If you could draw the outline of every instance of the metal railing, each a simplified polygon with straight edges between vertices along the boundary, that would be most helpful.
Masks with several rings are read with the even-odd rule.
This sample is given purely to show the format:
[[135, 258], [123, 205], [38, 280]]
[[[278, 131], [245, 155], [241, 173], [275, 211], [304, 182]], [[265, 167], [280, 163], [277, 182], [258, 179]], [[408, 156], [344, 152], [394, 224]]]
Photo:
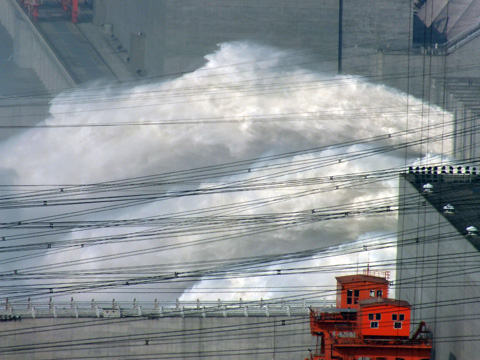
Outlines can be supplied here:
[[42, 318], [89, 317], [104, 318], [137, 317], [159, 318], [166, 317], [257, 317], [284, 316], [308, 316], [310, 308], [328, 308], [335, 307], [335, 301], [325, 299], [321, 301], [294, 300], [290, 301], [270, 301], [261, 299], [256, 301], [224, 301], [220, 300], [214, 301], [186, 301], [164, 302], [155, 300], [154, 302], [138, 301], [134, 299], [134, 301], [78, 301], [73, 300], [56, 302], [51, 299], [47, 302], [10, 302], [6, 300], [5, 306], [0, 312], [0, 321], [16, 321], [26, 318]]

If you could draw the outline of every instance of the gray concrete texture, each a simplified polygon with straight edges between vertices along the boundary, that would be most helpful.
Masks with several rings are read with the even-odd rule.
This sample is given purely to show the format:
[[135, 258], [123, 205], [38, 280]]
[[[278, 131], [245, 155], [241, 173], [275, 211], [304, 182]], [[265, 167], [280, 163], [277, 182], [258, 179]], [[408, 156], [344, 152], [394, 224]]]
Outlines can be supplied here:
[[[435, 360], [466, 359], [473, 359], [478, 357], [478, 315], [480, 311], [480, 276], [478, 272], [478, 262], [480, 254], [470, 241], [453, 226], [449, 219], [432, 206], [426, 197], [420, 193], [410, 182], [400, 178], [400, 199], [408, 199], [410, 205], [408, 210], [401, 211], [399, 215], [397, 261], [396, 298], [404, 299], [413, 304], [413, 324], [424, 320], [432, 330], [434, 339]], [[416, 204], [416, 210], [411, 208]]]
[[1, 76], [0, 87], [0, 140], [4, 140], [24, 130], [18, 127], [27, 127], [37, 123], [45, 118], [45, 116], [48, 112], [48, 102], [51, 97], [46, 96], [46, 89], [42, 82], [35, 72], [32, 68], [22, 68], [17, 65], [14, 60], [14, 55], [13, 42], [5, 27], [0, 24], [0, 72]]
[[40, 35], [23, 11], [20, 11], [20, 6], [14, 1], [0, 1], [0, 22], [7, 30], [13, 40], [13, 59], [20, 68], [26, 68], [33, 69], [48, 90], [68, 89], [75, 84], [71, 77], [65, 70], [56, 55], [52, 51], [50, 47], [45, 43], [45, 39]]
[[229, 2], [214, 0], [195, 1], [187, 0], [176, 1], [170, 0], [161, 1], [149, 0], [134, 1], [130, 0], [124, 1], [120, 8], [116, 1], [103, 0], [95, 2], [94, 20], [96, 24], [112, 23], [113, 33], [130, 53], [131, 34], [143, 33], [145, 37], [145, 71], [148, 76], [156, 76], [193, 70], [204, 63], [203, 57], [216, 49], [218, 43], [242, 40], [248, 40], [282, 48], [302, 49], [306, 48], [313, 49], [329, 60], [336, 61], [338, 3], [334, 1], [278, 1], [274, 0]]
[[[225, 2], [220, 0], [205, 0], [201, 1], [183, 0], [179, 1], [167, 0], [124, 0], [121, 7], [116, 0], [96, 0], [94, 4], [94, 21], [96, 25], [108, 24], [112, 25], [112, 32], [130, 53], [132, 34], [142, 33], [145, 37], [145, 75], [155, 76], [189, 71], [198, 67], [203, 63], [203, 56], [215, 50], [218, 43], [233, 41], [252, 41], [285, 49], [312, 50], [321, 70], [335, 72], [337, 68], [338, 42], [339, 0], [306, 0], [302, 1], [274, 0]], [[352, 66], [369, 68], [366, 72], [371, 72], [371, 58], [365, 55], [358, 58], [358, 54], [376, 54], [379, 45], [394, 43], [398, 46], [406, 48], [409, 42], [410, 4], [409, 0], [383, 1], [345, 0], [343, 10], [343, 39], [345, 51], [345, 70]], [[385, 21], [385, 16], [389, 16], [391, 21]], [[396, 16], [391, 16], [393, 7]], [[136, 54], [130, 54], [130, 59], [134, 58]]]
[[108, 319], [28, 319], [17, 322], [2, 322], [2, 343], [0, 347], [0, 359], [88, 359], [103, 358], [126, 359], [191, 359], [210, 358], [233, 359], [286, 359], [303, 359], [309, 356], [308, 348], [315, 348], [315, 339], [310, 333], [308, 316], [299, 317], [241, 318], [162, 318], [148, 319], [130, 318]]

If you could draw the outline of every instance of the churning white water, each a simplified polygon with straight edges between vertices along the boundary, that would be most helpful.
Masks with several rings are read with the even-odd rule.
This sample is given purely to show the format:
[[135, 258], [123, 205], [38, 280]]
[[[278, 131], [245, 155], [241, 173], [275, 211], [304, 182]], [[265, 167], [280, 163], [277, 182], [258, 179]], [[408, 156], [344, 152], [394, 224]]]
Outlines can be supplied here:
[[[352, 76], [332, 77], [295, 66], [290, 52], [247, 43], [227, 43], [206, 57], [206, 66], [175, 79], [130, 87], [94, 85], [60, 95], [52, 103], [49, 116], [42, 125], [2, 144], [0, 166], [3, 184], [9, 185], [8, 194], [22, 194], [22, 202], [31, 191], [37, 202], [0, 211], [5, 223], [17, 225], [4, 228], [5, 246], [42, 243], [46, 247], [15, 255], [38, 254], [42, 256], [2, 264], [6, 270], [34, 274], [40, 270], [31, 266], [48, 266], [40, 269], [56, 274], [41, 283], [56, 294], [61, 285], [83, 283], [82, 292], [90, 293], [96, 281], [104, 280], [98, 272], [104, 268], [111, 274], [123, 267], [145, 266], [144, 274], [137, 267], [120, 279], [132, 279], [152, 274], [176, 274], [166, 284], [174, 283], [177, 294], [163, 294], [164, 298], [178, 296], [186, 288], [184, 299], [206, 296], [201, 289], [220, 287], [234, 289], [226, 295], [210, 290], [210, 297], [253, 298], [281, 296], [284, 286], [324, 283], [319, 277], [321, 269], [312, 275], [296, 271], [284, 277], [243, 277], [224, 264], [219, 266], [216, 261], [330, 248], [341, 243], [362, 242], [397, 230], [395, 212], [374, 216], [346, 216], [342, 219], [316, 221], [312, 216], [327, 209], [347, 209], [353, 214], [357, 206], [386, 199], [395, 204], [398, 169], [429, 153], [449, 153], [449, 140], [442, 138], [451, 120], [450, 115], [397, 91]], [[306, 253], [304, 261], [288, 267], [310, 267], [371, 261], [381, 257], [366, 253], [346, 255], [339, 251], [325, 259]], [[134, 196], [142, 200], [119, 208], [90, 212], [103, 205], [94, 201], [104, 197], [116, 197], [109, 205], [124, 204], [119, 196]], [[188, 269], [225, 267], [215, 281], [199, 271], [177, 284], [186, 271], [183, 265], [195, 262]], [[101, 183], [178, 172], [141, 187], [147, 179], [130, 180], [128, 187]], [[33, 191], [53, 189], [57, 203], [45, 200]], [[96, 270], [95, 277], [78, 278], [73, 271]], [[206, 167], [201, 178], [181, 171]], [[279, 258], [260, 269], [276, 271]], [[386, 169], [396, 169], [386, 177], [370, 180]], [[127, 281], [121, 280], [115, 286], [116, 291], [125, 291]], [[394, 257], [393, 245], [381, 256]], [[156, 294], [146, 293], [145, 298], [162, 297], [161, 289]], [[272, 155], [295, 152], [277, 160]], [[91, 211], [85, 214], [63, 215], [74, 211]], [[97, 184], [94, 190], [76, 185]], [[43, 220], [35, 229], [28, 222]], [[230, 164], [228, 168], [210, 168], [221, 164]], [[92, 239], [112, 239], [94, 244]], [[258, 289], [249, 293], [240, 287]], [[18, 185], [38, 185], [34, 189]], [[406, 150], [401, 144], [413, 145]], [[240, 165], [232, 163], [247, 160]]]

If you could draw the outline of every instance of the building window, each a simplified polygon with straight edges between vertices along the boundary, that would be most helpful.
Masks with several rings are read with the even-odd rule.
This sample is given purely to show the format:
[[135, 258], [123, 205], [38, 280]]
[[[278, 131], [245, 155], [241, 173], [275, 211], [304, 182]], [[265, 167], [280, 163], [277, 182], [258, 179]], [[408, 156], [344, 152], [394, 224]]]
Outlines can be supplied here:
[[381, 320], [381, 314], [380, 313], [376, 313], [375, 316], [375, 320]]
[[377, 297], [382, 297], [383, 293], [382, 290], [377, 290]]
[[405, 315], [404, 314], [400, 314], [399, 317], [399, 319], [400, 321], [404, 321], [405, 317]]
[[370, 297], [375, 297], [375, 290], [370, 290]]
[[402, 322], [394, 322], [394, 329], [402, 329]]
[[360, 291], [358, 290], [347, 290], [347, 304], [357, 304], [359, 299], [359, 295]]
[[351, 290], [347, 290], [347, 304], [352, 304], [353, 291]]
[[370, 323], [370, 328], [377, 328], [379, 327], [379, 323], [377, 321], [373, 321], [371, 322]]
[[398, 319], [398, 315], [396, 314], [392, 314], [392, 321], [397, 321]]
[[370, 320], [374, 320], [374, 314], [368, 314], [368, 319]]
[[361, 291], [357, 290], [354, 290], [354, 304], [357, 304], [359, 299], [359, 292]]

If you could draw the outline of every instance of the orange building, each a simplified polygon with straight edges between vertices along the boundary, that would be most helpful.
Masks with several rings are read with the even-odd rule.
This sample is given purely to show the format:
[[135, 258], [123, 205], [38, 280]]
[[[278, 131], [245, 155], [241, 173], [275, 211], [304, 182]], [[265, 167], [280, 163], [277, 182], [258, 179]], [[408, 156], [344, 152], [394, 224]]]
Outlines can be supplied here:
[[357, 321], [358, 327], [362, 329], [362, 335], [365, 337], [376, 337], [380, 338], [385, 337], [389, 338], [394, 337], [401, 337], [408, 338], [410, 334], [410, 305], [407, 301], [384, 298], [373, 298], [360, 301], [360, 309], [357, 315]]
[[379, 297], [387, 297], [388, 293], [388, 286], [389, 282], [385, 278], [368, 275], [362, 275], [358, 274], [356, 275], [351, 275], [339, 277], [336, 277], [337, 281], [337, 300], [336, 298], [337, 308], [358, 308], [358, 302], [365, 299]]
[[337, 277], [337, 307], [321, 311], [311, 309], [310, 320], [312, 335], [316, 337], [316, 351], [311, 351], [310, 360], [430, 360], [431, 346], [430, 334], [427, 330], [424, 322], [420, 323], [411, 333], [411, 307], [408, 302], [388, 298], [388, 280], [382, 276], [356, 275]]

